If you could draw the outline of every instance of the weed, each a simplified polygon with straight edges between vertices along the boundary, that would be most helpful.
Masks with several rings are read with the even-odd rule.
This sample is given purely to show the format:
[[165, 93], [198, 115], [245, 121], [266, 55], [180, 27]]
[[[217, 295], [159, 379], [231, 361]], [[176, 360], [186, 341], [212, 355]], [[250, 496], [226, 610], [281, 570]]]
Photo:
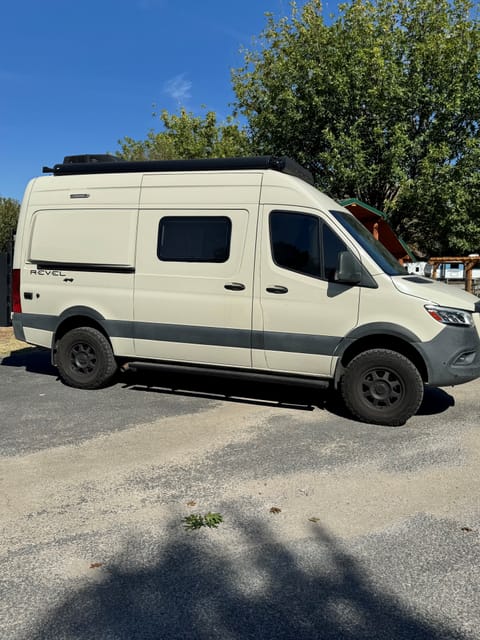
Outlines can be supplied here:
[[204, 515], [198, 514], [191, 514], [183, 518], [184, 524], [184, 528], [187, 530], [196, 530], [203, 527], [213, 528], [217, 528], [220, 523], [223, 522], [223, 518], [221, 514], [208, 512]]

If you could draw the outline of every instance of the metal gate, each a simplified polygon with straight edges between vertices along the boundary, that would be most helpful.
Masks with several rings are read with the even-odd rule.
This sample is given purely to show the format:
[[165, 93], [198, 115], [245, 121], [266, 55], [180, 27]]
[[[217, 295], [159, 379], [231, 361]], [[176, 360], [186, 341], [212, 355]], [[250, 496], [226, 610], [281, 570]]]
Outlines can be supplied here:
[[6, 252], [0, 252], [0, 326], [4, 327], [11, 325], [10, 315], [12, 306], [11, 291], [11, 278], [12, 270], [13, 248], [13, 243], [11, 243]]

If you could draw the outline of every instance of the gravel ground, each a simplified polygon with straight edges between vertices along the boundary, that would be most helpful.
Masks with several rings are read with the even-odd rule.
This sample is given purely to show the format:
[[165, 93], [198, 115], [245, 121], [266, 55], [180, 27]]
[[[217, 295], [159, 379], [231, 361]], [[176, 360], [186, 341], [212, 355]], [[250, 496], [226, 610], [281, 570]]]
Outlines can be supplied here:
[[[64, 387], [57, 379], [45, 351], [21, 349], [0, 361], [1, 436], [0, 441], [0, 634], [3, 640], [232, 639], [458, 639], [480, 639], [479, 564], [479, 484], [478, 381], [454, 389], [429, 391], [418, 415], [402, 428], [377, 427], [352, 421], [328, 398], [260, 385], [230, 385], [224, 380], [205, 381], [193, 378], [125, 376], [109, 389], [90, 393]], [[185, 516], [219, 512], [224, 521], [215, 529], [184, 530]]]

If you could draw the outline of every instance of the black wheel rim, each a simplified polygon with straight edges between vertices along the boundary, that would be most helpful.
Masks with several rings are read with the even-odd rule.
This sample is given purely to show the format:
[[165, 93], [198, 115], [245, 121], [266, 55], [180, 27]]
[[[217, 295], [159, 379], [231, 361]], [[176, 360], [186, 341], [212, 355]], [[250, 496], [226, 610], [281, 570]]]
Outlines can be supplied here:
[[97, 356], [95, 350], [90, 344], [83, 342], [78, 342], [71, 347], [70, 356], [70, 364], [73, 371], [78, 374], [84, 376], [89, 375], [94, 372], [97, 365]]
[[377, 367], [369, 370], [363, 374], [361, 381], [361, 392], [364, 402], [373, 408], [381, 410], [388, 409], [399, 404], [404, 396], [404, 384], [402, 378], [396, 373], [389, 369]]

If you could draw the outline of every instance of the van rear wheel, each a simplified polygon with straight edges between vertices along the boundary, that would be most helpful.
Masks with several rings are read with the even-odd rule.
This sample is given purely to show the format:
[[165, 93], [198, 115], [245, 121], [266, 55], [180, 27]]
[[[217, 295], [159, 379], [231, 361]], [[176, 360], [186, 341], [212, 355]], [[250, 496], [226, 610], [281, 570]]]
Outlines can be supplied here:
[[111, 381], [117, 370], [117, 366], [110, 343], [104, 335], [96, 329], [91, 327], [80, 327], [67, 332], [58, 342], [56, 359], [60, 377], [65, 384], [79, 389], [97, 389], [105, 386]]
[[395, 426], [403, 425], [410, 417], [416, 413], [423, 399], [424, 385], [418, 370], [410, 360], [397, 352], [385, 349], [372, 349], [359, 354], [349, 363], [342, 379], [341, 390], [344, 401], [347, 407], [355, 417], [365, 422]]

